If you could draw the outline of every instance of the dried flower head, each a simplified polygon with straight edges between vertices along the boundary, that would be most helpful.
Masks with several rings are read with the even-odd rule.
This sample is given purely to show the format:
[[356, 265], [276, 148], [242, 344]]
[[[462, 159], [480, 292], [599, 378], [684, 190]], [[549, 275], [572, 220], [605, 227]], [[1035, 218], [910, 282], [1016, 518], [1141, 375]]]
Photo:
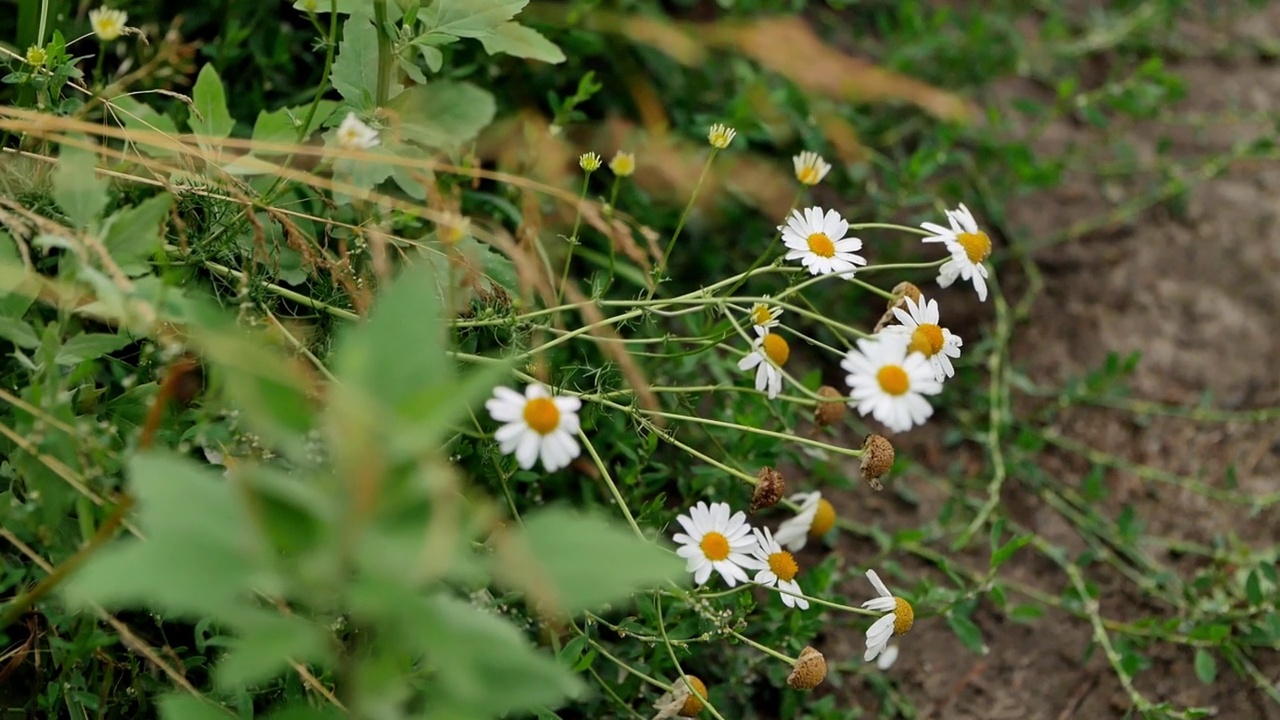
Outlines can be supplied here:
[[815, 423], [823, 427], [833, 425], [842, 419], [846, 411], [846, 396], [834, 387], [825, 385], [819, 388], [818, 393], [824, 400], [819, 402], [815, 411]]
[[909, 298], [917, 303], [921, 302], [922, 292], [917, 286], [907, 281], [903, 281], [894, 286], [891, 292], [891, 297], [887, 304], [886, 310], [873, 329], [873, 334], [877, 333], [885, 327], [895, 319], [894, 308], [906, 309], [905, 299]]
[[888, 439], [878, 434], [870, 434], [865, 438], [860, 469], [862, 477], [874, 490], [882, 490], [883, 486], [879, 479], [891, 469], [895, 456], [894, 448]]
[[827, 668], [823, 654], [810, 646], [806, 646], [801, 652], [787, 679], [787, 683], [791, 688], [799, 690], [811, 690], [818, 686], [825, 679]]
[[579, 156], [579, 164], [582, 169], [589, 173], [593, 172], [601, 167], [601, 159], [599, 155], [594, 152], [589, 152]]
[[765, 466], [760, 470], [757, 477], [758, 481], [753, 492], [748, 511], [753, 514], [762, 509], [771, 507], [779, 502], [785, 493], [785, 481], [781, 473], [773, 468]]

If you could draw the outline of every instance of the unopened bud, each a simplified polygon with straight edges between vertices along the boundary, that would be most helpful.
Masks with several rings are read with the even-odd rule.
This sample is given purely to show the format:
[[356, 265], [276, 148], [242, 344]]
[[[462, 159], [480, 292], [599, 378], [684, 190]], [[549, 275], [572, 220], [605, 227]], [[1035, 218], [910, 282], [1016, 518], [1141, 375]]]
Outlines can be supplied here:
[[872, 434], [867, 436], [864, 442], [860, 469], [862, 477], [874, 490], [882, 490], [883, 486], [879, 479], [889, 472], [893, 464], [895, 456], [894, 448], [888, 439], [878, 434]]
[[815, 412], [815, 423], [823, 427], [833, 425], [842, 419], [847, 408], [844, 395], [833, 387], [824, 385], [818, 389], [818, 395], [826, 400], [818, 402]]
[[812, 646], [806, 646], [801, 652], [787, 679], [787, 683], [791, 688], [799, 690], [811, 690], [818, 686], [825, 679], [827, 668], [824, 656]]
[[893, 309], [898, 308], [906, 309], [905, 298], [909, 298], [918, 305], [921, 301], [922, 294], [920, 289], [912, 283], [904, 281], [895, 285], [891, 292], [891, 297], [887, 304], [887, 309], [873, 329], [873, 334], [878, 332], [895, 320]]
[[753, 514], [762, 509], [771, 507], [779, 502], [785, 493], [785, 481], [781, 473], [771, 467], [763, 467], [758, 474], [758, 480], [751, 498], [748, 511]]

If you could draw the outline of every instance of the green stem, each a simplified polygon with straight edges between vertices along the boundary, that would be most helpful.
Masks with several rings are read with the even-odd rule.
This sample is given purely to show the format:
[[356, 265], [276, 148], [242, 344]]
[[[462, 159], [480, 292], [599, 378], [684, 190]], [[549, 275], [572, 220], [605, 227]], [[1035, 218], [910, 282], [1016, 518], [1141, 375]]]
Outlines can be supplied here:
[[743, 635], [737, 631], [731, 628], [726, 628], [727, 632], [734, 637], [746, 644], [770, 656], [794, 666], [798, 660], [767, 647]]
[[374, 18], [377, 33], [378, 63], [375, 103], [377, 107], [382, 107], [388, 99], [391, 72], [393, 60], [392, 54], [391, 39], [387, 34], [386, 26], [387, 22], [387, 0], [373, 0]]
[[50, 0], [41, 0], [41, 6], [40, 21], [38, 30], [37, 41], [37, 46], [44, 48], [44, 40], [47, 27], [48, 18], [49, 14]]
[[575, 248], [578, 243], [578, 233], [580, 228], [582, 215], [582, 208], [588, 189], [591, 172], [589, 170], [584, 176], [581, 190], [579, 196], [573, 229], [568, 239], [568, 246], [565, 256], [560, 283], [557, 289], [557, 304], [563, 297], [563, 290], [568, 281], [569, 271]]
[[647, 300], [652, 298], [661, 279], [661, 275], [666, 269], [675, 244], [686, 223], [710, 168], [719, 149], [713, 147], [703, 168], [693, 191], [685, 207], [675, 230], [664, 252], [660, 263], [658, 267], [659, 275], [655, 280], [648, 293]]

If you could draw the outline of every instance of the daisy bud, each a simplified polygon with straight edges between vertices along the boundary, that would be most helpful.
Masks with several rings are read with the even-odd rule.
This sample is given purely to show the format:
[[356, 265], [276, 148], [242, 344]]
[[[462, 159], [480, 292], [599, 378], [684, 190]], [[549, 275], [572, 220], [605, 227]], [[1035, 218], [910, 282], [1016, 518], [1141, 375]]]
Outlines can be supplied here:
[[594, 152], [589, 152], [580, 156], [579, 160], [579, 164], [582, 169], [589, 173], [593, 172], [601, 167], [601, 159], [599, 155]]
[[880, 491], [884, 488], [879, 479], [891, 469], [895, 456], [895, 451], [889, 440], [879, 434], [869, 434], [864, 441], [860, 470], [862, 477], [874, 490]]
[[[699, 714], [704, 706], [703, 698], [707, 697], [707, 690], [705, 684], [698, 677], [691, 675], [686, 675], [684, 679], [692, 690], [688, 695], [678, 715], [682, 717], [693, 717]], [[684, 684], [677, 682], [678, 687]]]
[[722, 124], [715, 124], [710, 127], [708, 134], [708, 141], [711, 146], [718, 149], [726, 149], [736, 135], [736, 130]]
[[843, 417], [847, 408], [844, 395], [833, 387], [824, 385], [818, 389], [818, 395], [826, 399], [818, 404], [815, 411], [815, 423], [823, 427], [832, 425], [840, 421]]
[[758, 474], [758, 480], [751, 498], [748, 511], [753, 514], [762, 509], [771, 507], [779, 502], [785, 493], [785, 482], [781, 473], [771, 467], [763, 467]]
[[627, 177], [634, 173], [636, 166], [636, 161], [633, 153], [618, 151], [609, 163], [610, 170], [618, 177]]
[[33, 45], [28, 48], [25, 55], [25, 59], [27, 63], [36, 68], [42, 67], [48, 59], [47, 51], [44, 48], [37, 45]]
[[787, 679], [787, 683], [791, 688], [799, 690], [811, 690], [818, 686], [825, 679], [827, 668], [823, 654], [810, 646], [806, 646], [802, 651]]

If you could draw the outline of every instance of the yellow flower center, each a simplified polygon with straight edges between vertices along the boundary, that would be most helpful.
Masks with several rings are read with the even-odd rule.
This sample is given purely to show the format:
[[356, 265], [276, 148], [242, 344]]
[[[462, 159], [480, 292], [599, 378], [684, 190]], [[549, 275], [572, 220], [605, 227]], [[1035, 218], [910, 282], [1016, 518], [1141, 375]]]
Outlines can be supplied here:
[[789, 357], [789, 347], [786, 341], [779, 335], [771, 333], [764, 336], [762, 343], [762, 347], [765, 353], [774, 364], [780, 367], [786, 363]]
[[799, 568], [792, 554], [786, 551], [770, 554], [768, 560], [768, 564], [771, 571], [782, 581], [790, 581], [798, 574]]
[[894, 597], [895, 605], [894, 614], [895, 618], [894, 627], [894, 635], [903, 635], [912, 628], [914, 620], [914, 614], [913, 609], [909, 602], [902, 598], [898, 597]]
[[835, 254], [835, 246], [833, 242], [825, 233], [818, 232], [812, 234], [807, 237], [807, 243], [810, 251], [816, 255], [826, 258], [832, 258]]
[[751, 314], [751, 318], [754, 324], [762, 327], [772, 320], [772, 315], [768, 307], [764, 304], [756, 304], [752, 310]]
[[911, 341], [908, 348], [909, 352], [919, 352], [927, 357], [931, 357], [941, 351], [944, 345], [944, 337], [941, 327], [935, 324], [919, 324], [911, 334]]
[[523, 418], [530, 428], [542, 435], [546, 435], [556, 430], [559, 426], [560, 412], [552, 399], [544, 397], [530, 399], [526, 404], [523, 413]]
[[910, 388], [909, 378], [902, 366], [894, 365], [886, 365], [877, 372], [877, 380], [883, 391], [890, 395], [899, 396], [907, 392]]
[[706, 687], [702, 680], [693, 675], [686, 675], [687, 687], [691, 690], [678, 714], [680, 717], [693, 717], [699, 714], [704, 706], [702, 698], [708, 697]]
[[988, 235], [982, 231], [974, 233], [958, 233], [957, 240], [964, 249], [970, 261], [976, 264], [982, 262], [991, 254], [992, 244]]
[[806, 185], [816, 185], [819, 181], [819, 174], [818, 169], [813, 163], [802, 167], [797, 174], [798, 181]]
[[825, 535], [833, 527], [836, 520], [836, 513], [832, 504], [824, 498], [818, 500], [816, 512], [810, 526], [809, 535], [812, 538], [819, 538]]
[[707, 559], [714, 561], [721, 561], [727, 559], [730, 553], [730, 545], [727, 539], [723, 534], [713, 531], [705, 534], [700, 544], [700, 547]]

